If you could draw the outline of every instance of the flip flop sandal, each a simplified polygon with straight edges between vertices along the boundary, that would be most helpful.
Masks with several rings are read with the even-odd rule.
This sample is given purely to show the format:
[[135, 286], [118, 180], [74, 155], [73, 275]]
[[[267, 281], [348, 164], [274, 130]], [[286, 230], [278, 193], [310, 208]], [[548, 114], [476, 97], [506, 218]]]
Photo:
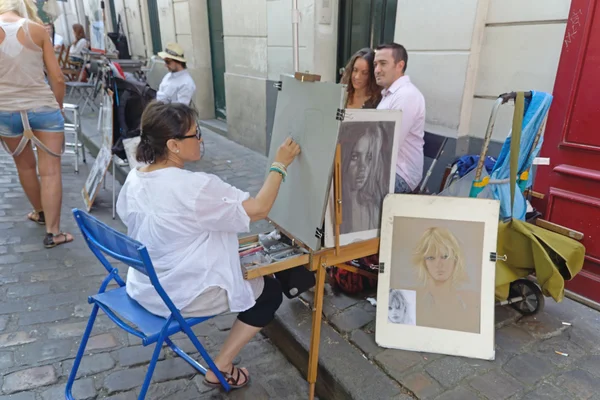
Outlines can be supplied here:
[[44, 212], [42, 211], [38, 212], [34, 210], [30, 213], [27, 216], [28, 219], [40, 225], [45, 225], [45, 219]]
[[[243, 370], [232, 365], [232, 370], [228, 373], [220, 371], [225, 378], [231, 389], [237, 389], [241, 388], [245, 386], [250, 382], [250, 378]], [[218, 387], [222, 386], [220, 382], [211, 382], [205, 378], [203, 382], [206, 385], [210, 387]], [[242, 375], [244, 379], [242, 384], [239, 383]], [[237, 370], [236, 378], [233, 378], [233, 373]]]
[[[45, 247], [48, 248], [52, 248], [62, 244], [68, 243], [73, 241], [73, 239], [68, 240], [70, 239], [67, 235], [67, 233], [61, 232], [56, 235], [55, 235], [51, 233], [47, 233], [46, 236], [43, 241]], [[61, 242], [55, 242], [54, 239], [59, 236], [63, 236], [65, 240]]]

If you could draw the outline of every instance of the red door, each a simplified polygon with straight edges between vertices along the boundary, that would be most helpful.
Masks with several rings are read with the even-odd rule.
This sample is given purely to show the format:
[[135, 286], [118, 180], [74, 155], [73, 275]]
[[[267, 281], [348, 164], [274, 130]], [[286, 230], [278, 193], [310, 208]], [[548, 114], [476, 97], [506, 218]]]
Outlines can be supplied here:
[[536, 205], [548, 220], [583, 233], [584, 237], [582, 241], [586, 248], [586, 257], [584, 267], [580, 274], [567, 284], [567, 289], [594, 301], [600, 303], [600, 0], [572, 0], [570, 12], [553, 94], [554, 98], [549, 114], [541, 156], [550, 158], [550, 165], [537, 167], [534, 190], [546, 194], [545, 199]]

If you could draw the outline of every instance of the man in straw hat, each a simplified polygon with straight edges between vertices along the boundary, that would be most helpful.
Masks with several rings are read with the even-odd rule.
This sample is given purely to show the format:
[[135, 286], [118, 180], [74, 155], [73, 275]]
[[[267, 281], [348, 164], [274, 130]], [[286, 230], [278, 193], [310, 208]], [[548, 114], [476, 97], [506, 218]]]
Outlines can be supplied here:
[[159, 52], [157, 55], [163, 59], [169, 72], [163, 79], [159, 87], [156, 98], [157, 100], [169, 103], [181, 103], [189, 105], [193, 99], [196, 91], [196, 86], [192, 78], [187, 69], [186, 61], [183, 49], [178, 43], [169, 43], [163, 52]]

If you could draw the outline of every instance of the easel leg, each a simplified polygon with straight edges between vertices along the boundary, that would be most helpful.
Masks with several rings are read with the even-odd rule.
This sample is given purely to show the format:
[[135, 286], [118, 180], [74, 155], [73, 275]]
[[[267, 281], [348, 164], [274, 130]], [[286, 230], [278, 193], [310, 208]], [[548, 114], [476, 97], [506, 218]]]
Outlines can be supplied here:
[[309, 399], [313, 400], [315, 395], [315, 388], [317, 377], [321, 328], [323, 303], [325, 285], [326, 269], [325, 265], [318, 265], [317, 270], [316, 283], [313, 309], [311, 337], [309, 356], [308, 376], [309, 390]]

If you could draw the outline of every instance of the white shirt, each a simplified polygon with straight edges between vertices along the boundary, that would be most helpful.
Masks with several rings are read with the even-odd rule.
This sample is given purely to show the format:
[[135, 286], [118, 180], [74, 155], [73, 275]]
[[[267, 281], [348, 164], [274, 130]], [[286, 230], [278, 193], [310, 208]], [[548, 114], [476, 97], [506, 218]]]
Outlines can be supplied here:
[[[175, 168], [167, 168], [149, 172], [142, 172], [136, 169], [130, 172], [118, 198], [117, 213], [127, 227], [128, 235], [146, 245], [161, 285], [180, 311], [189, 304], [208, 287], [215, 286], [226, 289], [231, 312], [245, 311], [255, 305], [255, 298], [250, 281], [244, 280], [238, 253], [238, 232], [248, 232], [250, 220], [242, 205], [248, 194], [224, 182], [214, 175]], [[146, 276], [133, 268], [129, 268], [126, 286], [127, 294], [153, 314], [167, 317], [170, 312]]]
[[87, 39], [83, 38], [71, 45], [70, 49], [69, 54], [70, 57], [74, 57], [83, 58], [83, 51], [88, 49], [88, 43]]
[[187, 69], [181, 71], [168, 73], [163, 79], [159, 87], [156, 98], [157, 100], [169, 103], [182, 103], [188, 105], [191, 103], [196, 90], [195, 84]]
[[59, 46], [63, 45], [64, 41], [63, 37], [60, 35], [56, 33], [54, 35], [54, 40], [53, 45], [55, 46]]
[[417, 187], [422, 179], [424, 159], [423, 149], [424, 143], [425, 108], [425, 101], [423, 96], [414, 84], [411, 83], [409, 76], [404, 75], [396, 80], [389, 88], [382, 91], [382, 99], [376, 109], [382, 109], [403, 110], [400, 134], [398, 138], [398, 153], [396, 169], [396, 173], [402, 177], [413, 190]]

